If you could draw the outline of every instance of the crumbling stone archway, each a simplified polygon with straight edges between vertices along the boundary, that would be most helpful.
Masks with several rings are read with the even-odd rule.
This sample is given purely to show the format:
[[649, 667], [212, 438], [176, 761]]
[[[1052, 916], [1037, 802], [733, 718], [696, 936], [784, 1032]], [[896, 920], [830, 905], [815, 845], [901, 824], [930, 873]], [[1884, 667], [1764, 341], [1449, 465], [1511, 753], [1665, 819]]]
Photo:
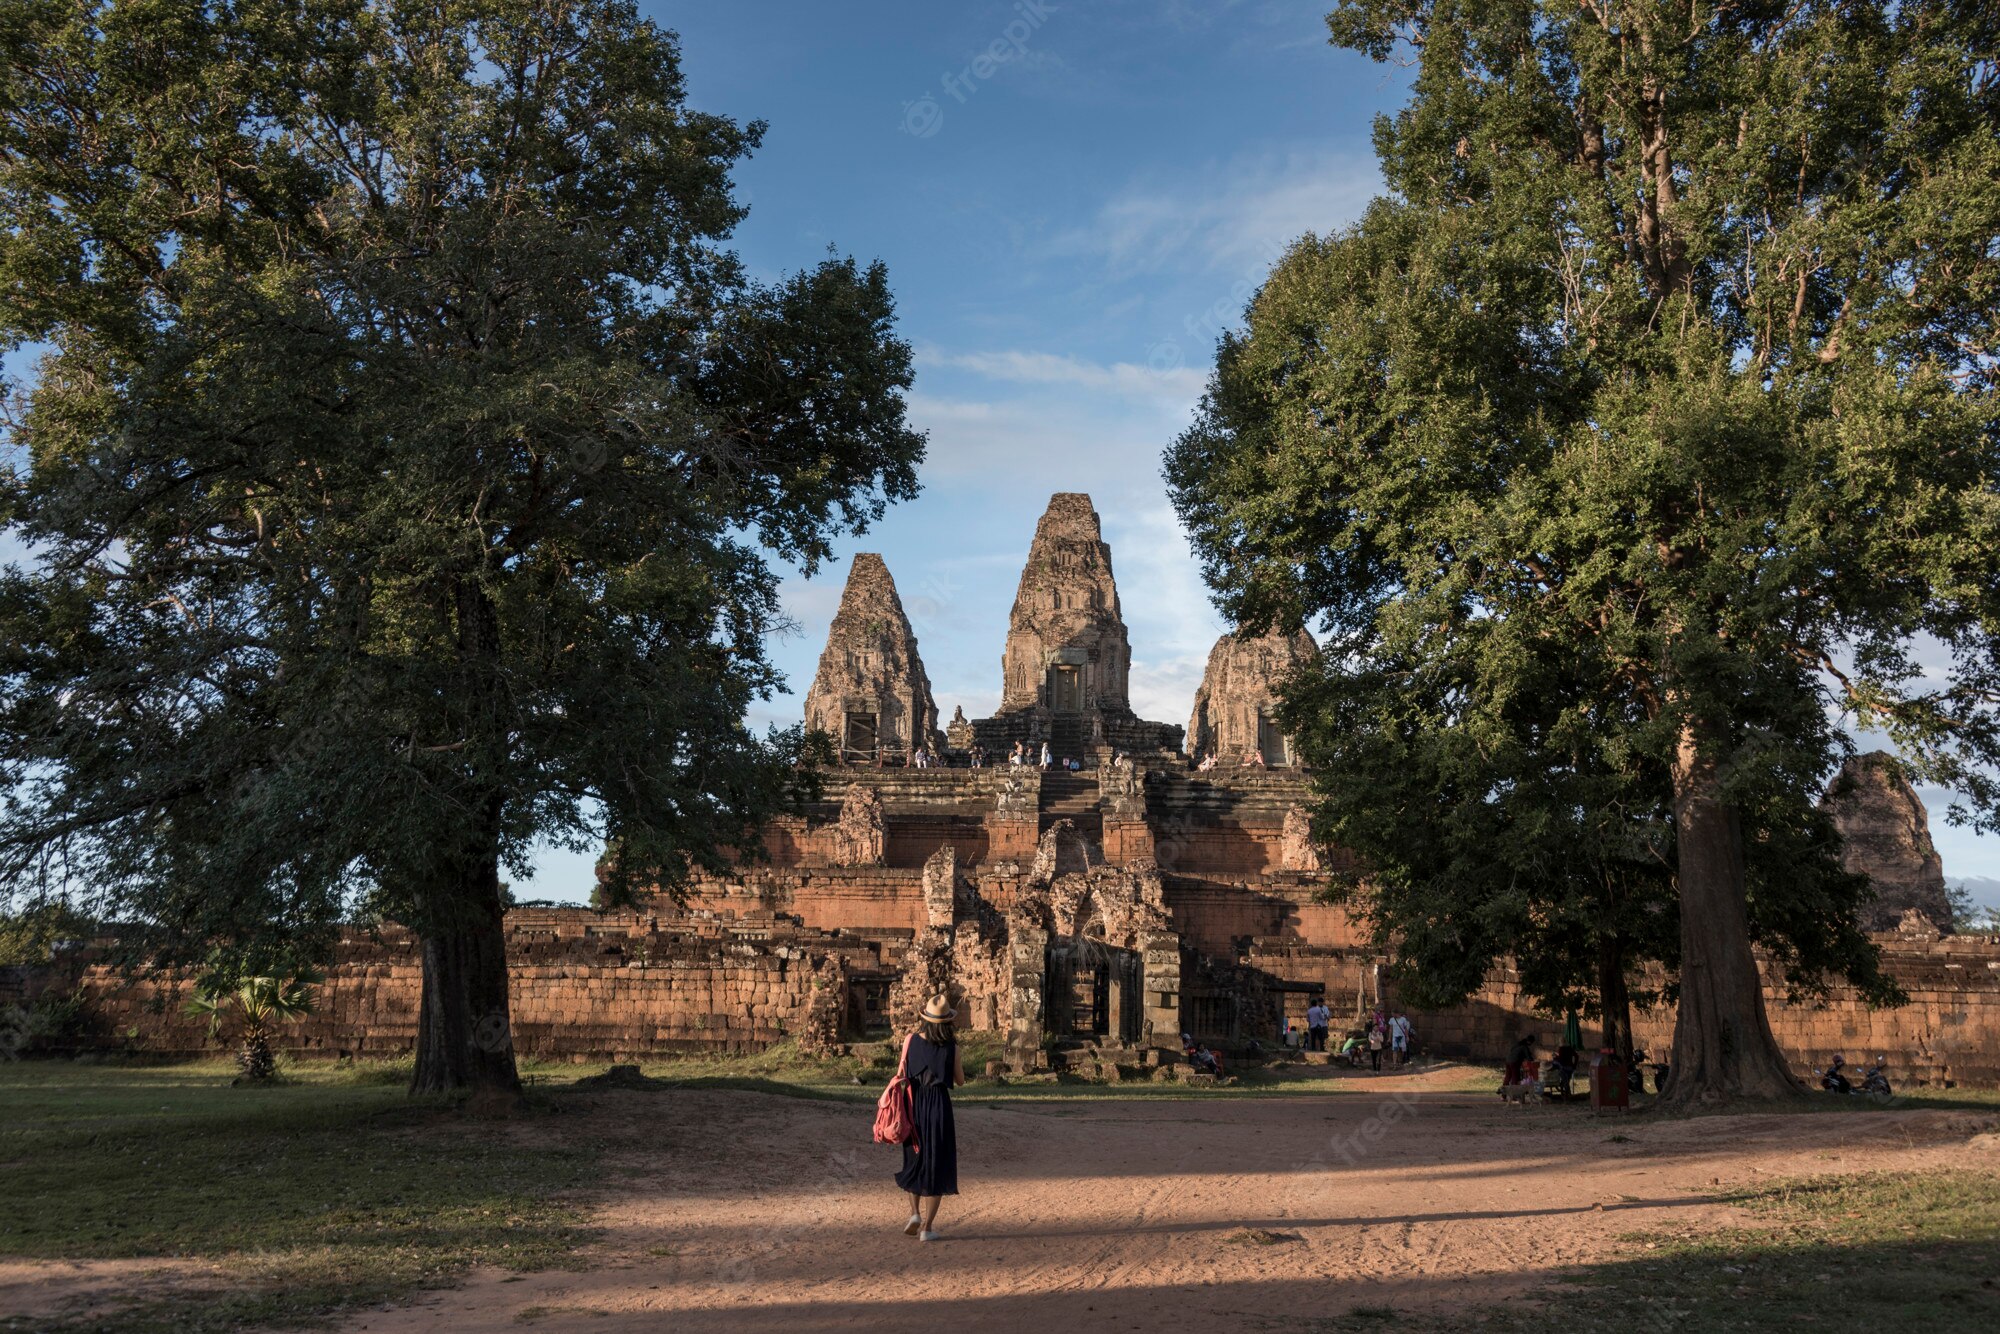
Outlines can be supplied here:
[[1011, 966], [1009, 1045], [1019, 1061], [1037, 1060], [1045, 1042], [1089, 1042], [1115, 1047], [1178, 1046], [1180, 941], [1164, 905], [1164, 893], [1157, 868], [1144, 859], [1127, 868], [1111, 867], [1071, 822], [1062, 819], [1043, 834], [1028, 884], [1009, 916]]

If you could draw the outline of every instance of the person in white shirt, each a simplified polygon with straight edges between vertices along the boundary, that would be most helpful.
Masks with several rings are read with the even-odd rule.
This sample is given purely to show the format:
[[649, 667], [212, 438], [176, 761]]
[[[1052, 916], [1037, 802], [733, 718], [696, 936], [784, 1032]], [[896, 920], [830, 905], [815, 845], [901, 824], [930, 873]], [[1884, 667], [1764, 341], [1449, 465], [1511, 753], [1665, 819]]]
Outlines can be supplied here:
[[1321, 1052], [1326, 1050], [1326, 1042], [1330, 1020], [1330, 1014], [1320, 998], [1315, 997], [1306, 1014], [1308, 1033], [1307, 1050]]

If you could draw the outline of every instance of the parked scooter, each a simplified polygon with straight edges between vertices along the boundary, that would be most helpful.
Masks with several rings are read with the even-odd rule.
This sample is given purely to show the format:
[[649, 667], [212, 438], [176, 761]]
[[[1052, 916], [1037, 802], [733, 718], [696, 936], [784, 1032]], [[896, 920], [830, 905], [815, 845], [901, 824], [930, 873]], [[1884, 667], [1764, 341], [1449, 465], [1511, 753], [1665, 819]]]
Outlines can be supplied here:
[[1852, 1070], [1846, 1064], [1842, 1055], [1836, 1053], [1827, 1069], [1814, 1071], [1821, 1076], [1821, 1087], [1828, 1092], [1852, 1095], [1864, 1095], [1880, 1099], [1893, 1097], [1893, 1089], [1886, 1075], [1886, 1057], [1878, 1057], [1876, 1061], [1861, 1077], [1858, 1086], [1850, 1076]]
[[1893, 1091], [1885, 1072], [1886, 1057], [1878, 1057], [1876, 1062], [1870, 1069], [1864, 1079], [1861, 1088], [1863, 1094], [1882, 1099], [1893, 1097]]

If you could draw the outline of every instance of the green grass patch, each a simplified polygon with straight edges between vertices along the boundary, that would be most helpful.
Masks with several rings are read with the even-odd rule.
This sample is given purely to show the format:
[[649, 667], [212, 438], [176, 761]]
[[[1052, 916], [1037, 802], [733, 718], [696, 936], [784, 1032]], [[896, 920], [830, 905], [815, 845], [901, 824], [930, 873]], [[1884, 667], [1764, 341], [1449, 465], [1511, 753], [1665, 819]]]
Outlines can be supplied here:
[[35, 1259], [188, 1259], [219, 1267], [185, 1282], [145, 1282], [131, 1308], [87, 1325], [131, 1331], [219, 1330], [248, 1325], [297, 1325], [448, 1282], [472, 1264], [528, 1270], [566, 1264], [588, 1237], [580, 1206], [559, 1197], [591, 1178], [595, 1146], [513, 1132], [517, 1126], [483, 1126], [477, 1134], [449, 1107], [408, 1099], [400, 1075], [382, 1067], [290, 1067], [284, 1082], [267, 1087], [230, 1087], [231, 1067], [221, 1063], [159, 1067], [24, 1062], [0, 1069], [0, 1256]]
[[1540, 1300], [1455, 1314], [1404, 1312], [1385, 1306], [1357, 1306], [1344, 1313], [1287, 1326], [1313, 1334], [1343, 1334], [1389, 1327], [1421, 1334], [1517, 1334], [1554, 1329], [1642, 1331], [1646, 1334], [1773, 1334], [1821, 1325], [1856, 1330], [1920, 1330], [1928, 1334], [1989, 1334], [2000, 1327], [2000, 1177], [1967, 1170], [1809, 1177], [1714, 1196], [1753, 1215], [1745, 1225], [1718, 1229], [1679, 1228], [1624, 1236], [1629, 1258], [1551, 1277]]
[[[1920, 1329], [1929, 1334], [1988, 1334], [2000, 1326], [2000, 1177], [1969, 1170], [1808, 1177], [1715, 1196], [1754, 1215], [1747, 1225], [1713, 1230], [1680, 1229], [1627, 1235], [1624, 1239], [1634, 1258], [1593, 1268], [1574, 1278], [1574, 1288], [1556, 1299], [1566, 1326], [1776, 1333], [1827, 1320], [1854, 1329]], [[1479, 1324], [1484, 1330], [1547, 1328], [1548, 1320], [1495, 1311]]]

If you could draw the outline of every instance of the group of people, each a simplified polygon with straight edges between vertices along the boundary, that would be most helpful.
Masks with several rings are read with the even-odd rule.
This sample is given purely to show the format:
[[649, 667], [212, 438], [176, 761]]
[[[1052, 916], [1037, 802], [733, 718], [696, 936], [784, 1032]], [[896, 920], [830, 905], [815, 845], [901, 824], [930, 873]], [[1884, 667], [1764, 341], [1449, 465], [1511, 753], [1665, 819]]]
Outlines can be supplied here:
[[[1357, 1065], [1365, 1052], [1373, 1070], [1380, 1071], [1385, 1050], [1397, 1065], [1406, 1064], [1413, 1045], [1414, 1026], [1403, 1011], [1386, 1012], [1378, 1008], [1371, 1013], [1366, 1024], [1347, 1034], [1337, 1054], [1350, 1064]], [[1305, 1050], [1318, 1052], [1328, 1050], [1331, 1014], [1322, 996], [1315, 996], [1306, 1012], [1303, 1034], [1287, 1022], [1285, 1040], [1288, 1046], [1303, 1045]]]
[[[1539, 1059], [1533, 1034], [1523, 1034], [1509, 1051], [1503, 1075], [1502, 1088], [1532, 1085], [1534, 1092], [1565, 1099], [1572, 1095], [1574, 1078], [1583, 1065], [1582, 1054], [1569, 1042], [1561, 1043], [1545, 1066]], [[1626, 1087], [1631, 1094], [1644, 1093], [1647, 1052], [1635, 1047], [1626, 1070]], [[1666, 1066], [1655, 1065], [1654, 1072], [1656, 1090], [1664, 1086]], [[1600, 1060], [1617, 1060], [1608, 1048]]]
[[[1046, 740], [1037, 745], [1017, 740], [1007, 758], [1007, 764], [1016, 767], [1039, 767], [1044, 770], [1060, 769], [1071, 772], [1082, 772], [1086, 765], [1078, 757], [1057, 757]], [[919, 746], [912, 749], [908, 763], [910, 767], [918, 769], [949, 767], [950, 760], [929, 747]], [[968, 767], [978, 769], [986, 767], [991, 754], [975, 741], [964, 753]]]
[[1059, 761], [1045, 739], [1037, 749], [1025, 741], [1017, 741], [1009, 755], [1008, 762], [1010, 766], [1037, 766], [1044, 770], [1058, 768], [1071, 772], [1081, 772], [1084, 767], [1080, 759], [1073, 757], [1063, 757]]
[[[1213, 771], [1221, 762], [1219, 752], [1209, 752], [1198, 757], [1194, 768], [1199, 772]], [[1245, 767], [1260, 769], [1267, 768], [1267, 763], [1261, 749], [1254, 749], [1245, 756], [1242, 762]]]

